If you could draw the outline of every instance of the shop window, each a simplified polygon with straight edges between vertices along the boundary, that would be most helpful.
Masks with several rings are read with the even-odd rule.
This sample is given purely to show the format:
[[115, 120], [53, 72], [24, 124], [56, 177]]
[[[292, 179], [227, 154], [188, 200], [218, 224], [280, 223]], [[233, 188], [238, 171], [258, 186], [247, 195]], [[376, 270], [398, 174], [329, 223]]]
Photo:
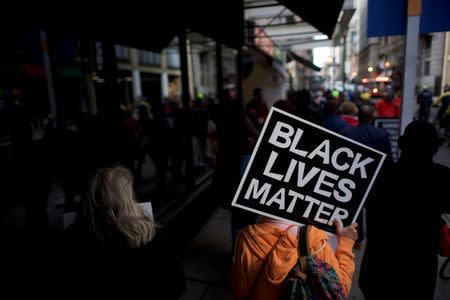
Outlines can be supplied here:
[[170, 68], [180, 68], [180, 56], [178, 51], [174, 49], [169, 49], [166, 51], [167, 61], [167, 67]]
[[425, 76], [430, 75], [430, 61], [425, 61], [424, 66], [424, 74]]
[[95, 43], [96, 55], [96, 59], [97, 69], [98, 71], [102, 71], [103, 69], [103, 47], [101, 42], [97, 41]]
[[115, 48], [116, 56], [117, 60], [122, 61], [130, 61], [129, 47], [128, 46], [116, 45], [115, 44]]
[[356, 41], [356, 31], [352, 31], [351, 34], [351, 44], [354, 45]]
[[143, 50], [138, 50], [138, 60], [140, 65], [145, 65], [160, 66], [161, 64], [161, 56], [159, 53]]
[[425, 35], [424, 38], [424, 45], [425, 49], [429, 49], [431, 48], [432, 40], [432, 35]]

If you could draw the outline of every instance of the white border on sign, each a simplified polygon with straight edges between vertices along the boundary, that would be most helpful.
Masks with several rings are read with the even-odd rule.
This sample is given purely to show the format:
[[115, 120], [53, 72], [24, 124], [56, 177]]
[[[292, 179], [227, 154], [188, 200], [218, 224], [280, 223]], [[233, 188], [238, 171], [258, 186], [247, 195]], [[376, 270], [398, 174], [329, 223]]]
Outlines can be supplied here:
[[[232, 206], [233, 206], [272, 218], [284, 221], [299, 225], [304, 225], [304, 224], [295, 222], [284, 218], [259, 211], [255, 209], [240, 205], [236, 204], [238, 196], [247, 177], [249, 170], [250, 169], [259, 147], [262, 139], [265, 133], [267, 126], [274, 110], [280, 113], [304, 123], [341, 138], [377, 153], [382, 156], [377, 168], [368, 187], [367, 188], [360, 205], [351, 223], [355, 222], [363, 206], [382, 165], [386, 157], [386, 154], [382, 152], [356, 141], [325, 128], [313, 123], [286, 112], [274, 107], [272, 107], [268, 115], [255, 147], [253, 151], [245, 171], [242, 177], [239, 185], [232, 202]], [[332, 236], [336, 235], [331, 232], [325, 231]], [[359, 226], [363, 226], [360, 223]]]

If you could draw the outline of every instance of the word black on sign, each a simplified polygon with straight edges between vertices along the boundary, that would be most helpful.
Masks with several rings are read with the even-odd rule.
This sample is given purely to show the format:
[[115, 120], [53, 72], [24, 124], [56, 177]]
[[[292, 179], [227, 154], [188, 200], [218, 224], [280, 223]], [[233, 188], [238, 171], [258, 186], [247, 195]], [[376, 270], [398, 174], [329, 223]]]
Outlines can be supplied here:
[[385, 154], [376, 150], [278, 109], [272, 107], [233, 200], [232, 205], [259, 214], [282, 220], [293, 222], [299, 225], [312, 224], [319, 228], [331, 233], [337, 233], [333, 224], [333, 219], [340, 219], [345, 227], [355, 221], [371, 188], [386, 156]]

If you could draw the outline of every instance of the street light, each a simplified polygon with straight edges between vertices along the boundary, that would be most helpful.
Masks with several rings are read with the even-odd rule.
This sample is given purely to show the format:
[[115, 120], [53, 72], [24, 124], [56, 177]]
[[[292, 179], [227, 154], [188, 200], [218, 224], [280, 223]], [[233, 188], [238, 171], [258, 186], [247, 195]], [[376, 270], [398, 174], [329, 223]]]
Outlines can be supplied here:
[[374, 70], [373, 67], [368, 67], [368, 72], [372, 72]]

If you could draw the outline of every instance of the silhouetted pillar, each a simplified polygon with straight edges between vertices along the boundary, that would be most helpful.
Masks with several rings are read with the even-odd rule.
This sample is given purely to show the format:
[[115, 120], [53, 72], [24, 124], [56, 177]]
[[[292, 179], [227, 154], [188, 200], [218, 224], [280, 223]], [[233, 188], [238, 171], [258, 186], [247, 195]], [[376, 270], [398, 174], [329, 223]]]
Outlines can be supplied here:
[[132, 72], [132, 77], [133, 103], [136, 107], [140, 104], [139, 101], [140, 97], [142, 96], [142, 92], [141, 81], [140, 71], [136, 69], [133, 69]]
[[103, 59], [104, 85], [104, 99], [101, 100], [101, 112], [99, 109], [99, 114], [106, 117], [111, 117], [115, 115], [120, 109], [120, 90], [117, 79], [117, 61], [116, 59], [114, 43], [107, 41], [103, 41], [102, 44], [103, 55]]
[[242, 56], [242, 50], [240, 46], [237, 51], [238, 51], [236, 59], [237, 59], [237, 79], [236, 77], [237, 83], [237, 97], [240, 105], [241, 113], [243, 110], [243, 75]]
[[216, 40], [216, 65], [217, 73], [216, 71], [217, 91], [217, 96], [220, 104], [223, 104], [223, 75], [222, 54], [222, 46], [220, 42]]
[[401, 130], [400, 134], [403, 134], [406, 126], [414, 119], [415, 105], [415, 92], [417, 61], [418, 48], [420, 29], [421, 0], [408, 0], [407, 5], [407, 10], [405, 50], [404, 78], [403, 81], [403, 92], [401, 104]]
[[50, 59], [47, 39], [47, 35], [45, 31], [40, 31], [41, 49], [42, 49], [46, 78], [47, 82], [47, 86], [49, 101], [50, 110], [51, 114], [51, 120], [54, 128], [56, 128], [57, 122], [56, 124], [57, 113], [55, 95], [53, 83], [52, 69]]
[[161, 84], [162, 98], [165, 102], [169, 97], [169, 77], [167, 72], [162, 72], [161, 75]]
[[181, 66], [182, 88], [182, 93], [184, 122], [184, 126], [185, 148], [184, 146], [185, 168], [186, 182], [189, 190], [193, 189], [195, 181], [194, 176], [192, 136], [191, 111], [190, 102], [189, 75], [188, 64], [187, 41], [186, 43], [187, 38], [185, 30], [182, 30], [179, 35], [180, 64]]

